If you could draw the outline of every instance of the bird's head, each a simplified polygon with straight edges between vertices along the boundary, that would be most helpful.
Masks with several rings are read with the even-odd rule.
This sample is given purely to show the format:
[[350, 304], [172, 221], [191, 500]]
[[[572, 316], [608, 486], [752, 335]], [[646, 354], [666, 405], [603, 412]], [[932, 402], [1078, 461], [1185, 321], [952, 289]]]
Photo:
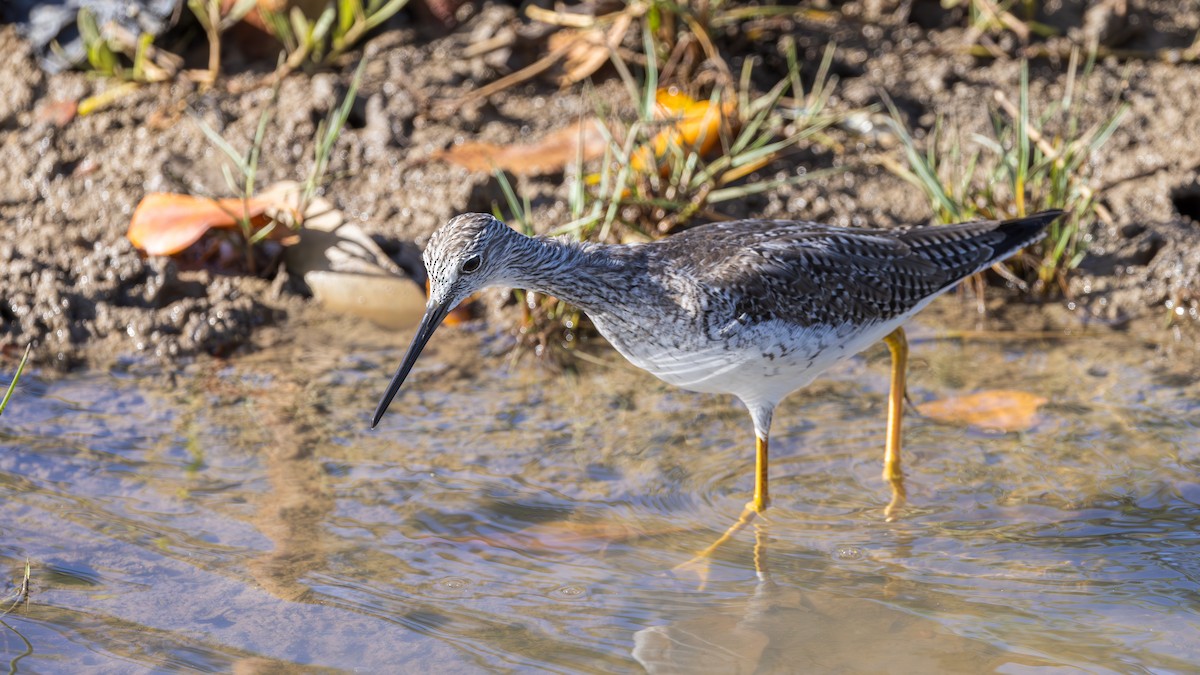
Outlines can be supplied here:
[[487, 214], [473, 213], [456, 216], [433, 234], [423, 254], [423, 259], [430, 283], [430, 293], [427, 311], [443, 305], [447, 312], [467, 297], [484, 288], [502, 284], [509, 280], [508, 267], [512, 242], [518, 235], [504, 223]]
[[431, 336], [449, 312], [467, 297], [484, 288], [510, 282], [514, 248], [511, 243], [521, 236], [499, 220], [487, 214], [472, 213], [457, 216], [435, 232], [430, 239], [423, 256], [430, 283], [430, 291], [424, 315], [406, 355], [378, 406], [373, 419], [372, 427], [376, 426]]

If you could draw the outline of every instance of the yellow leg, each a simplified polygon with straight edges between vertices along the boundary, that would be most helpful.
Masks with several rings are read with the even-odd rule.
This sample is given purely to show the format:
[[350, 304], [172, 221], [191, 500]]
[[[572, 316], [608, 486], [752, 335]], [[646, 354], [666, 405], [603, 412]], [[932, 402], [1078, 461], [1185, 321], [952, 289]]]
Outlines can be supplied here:
[[[700, 563], [706, 563], [708, 558], [718, 549], [741, 531], [769, 507], [768, 470], [768, 439], [756, 434], [756, 463], [755, 486], [752, 500], [745, 505], [737, 521], [726, 530], [719, 538], [688, 561], [676, 567], [677, 570], [693, 567]], [[707, 574], [702, 570], [700, 574], [702, 581]]]
[[768, 468], [769, 464], [768, 453], [768, 439], [756, 435], [756, 470], [755, 489], [752, 502], [747, 505], [747, 509], [751, 509], [756, 513], [761, 513], [767, 509], [770, 502], [768, 484]]
[[709, 557], [713, 552], [743, 529], [768, 508], [769, 504], [768, 475], [768, 439], [756, 436], [756, 475], [753, 499], [745, 505], [741, 514], [736, 522], [726, 530], [722, 536], [695, 556], [693, 561]]
[[889, 483], [892, 489], [892, 498], [885, 510], [886, 520], [893, 520], [899, 508], [903, 506], [906, 500], [906, 493], [900, 455], [901, 445], [901, 421], [906, 388], [906, 374], [908, 346], [903, 328], [897, 328], [884, 339], [891, 354], [892, 361], [891, 382], [888, 403], [888, 413], [887, 432], [883, 473], [883, 479]]

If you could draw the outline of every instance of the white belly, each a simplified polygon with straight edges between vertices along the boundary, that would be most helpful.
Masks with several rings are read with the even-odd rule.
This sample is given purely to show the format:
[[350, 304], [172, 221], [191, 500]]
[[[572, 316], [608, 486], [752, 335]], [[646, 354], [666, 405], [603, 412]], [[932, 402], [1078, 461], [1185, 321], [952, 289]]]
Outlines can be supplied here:
[[681, 336], [668, 343], [660, 339], [614, 341], [600, 322], [597, 328], [630, 362], [669, 383], [692, 391], [733, 394], [749, 405], [762, 404], [773, 406], [793, 391], [805, 386], [830, 367], [880, 341], [922, 307], [894, 319], [864, 327], [855, 325], [800, 327], [778, 321], [770, 321], [735, 332], [726, 341], [716, 342], [706, 340], [701, 336]]

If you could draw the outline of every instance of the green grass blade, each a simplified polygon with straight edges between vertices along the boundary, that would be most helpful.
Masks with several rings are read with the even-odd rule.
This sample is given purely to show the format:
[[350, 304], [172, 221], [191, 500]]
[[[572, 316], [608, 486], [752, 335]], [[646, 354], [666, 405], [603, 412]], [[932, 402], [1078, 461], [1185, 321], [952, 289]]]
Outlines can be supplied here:
[[390, 0], [388, 3], [376, 11], [369, 14], [366, 19], [367, 30], [374, 29], [390, 18], [407, 4], [409, 0]]
[[324, 44], [325, 39], [332, 27], [337, 14], [332, 5], [327, 7], [318, 18], [312, 29], [311, 40], [315, 48], [320, 49]]
[[210, 142], [228, 156], [242, 175], [245, 176], [247, 172], [248, 158], [240, 153], [222, 136], [199, 117], [193, 114], [193, 119]]
[[[932, 166], [918, 151], [914, 140], [903, 123], [898, 110], [890, 98], [885, 96], [884, 101], [890, 113], [890, 123], [900, 141], [911, 170], [911, 176], [916, 178], [914, 184], [922, 189], [937, 209], [956, 220], [962, 210], [947, 194], [936, 172], [936, 166]], [[907, 178], [901, 173], [902, 178]]]
[[273, 220], [257, 231], [250, 235], [247, 239], [249, 245], [253, 246], [267, 237], [273, 232], [276, 227], [278, 221]]
[[358, 0], [338, 0], [337, 4], [338, 26], [336, 34], [338, 37], [342, 37], [350, 30], [354, 23], [356, 18], [361, 11], [361, 2]]
[[1029, 124], [1029, 76], [1028, 61], [1023, 61], [1020, 74], [1020, 92], [1019, 111], [1016, 130], [1018, 149], [1016, 180], [1013, 188], [1018, 217], [1026, 215], [1026, 206], [1025, 197], [1026, 187], [1029, 177], [1030, 151]]
[[314, 164], [305, 183], [301, 206], [305, 208], [324, 179], [332, 149], [342, 132], [355, 102], [367, 62], [365, 58], [359, 62], [346, 94], [339, 107], [330, 112], [324, 123], [318, 127], [314, 149]]
[[504, 171], [498, 168], [494, 168], [493, 173], [502, 191], [509, 210], [509, 217], [500, 219], [506, 222], [516, 221], [522, 232], [528, 236], [533, 234], [528, 212], [523, 206], [523, 202], [518, 197]]
[[30, 354], [32, 345], [27, 346], [12, 380], [9, 385], [5, 394], [0, 402], [0, 414], [2, 414], [6, 408], [18, 382], [22, 374]]

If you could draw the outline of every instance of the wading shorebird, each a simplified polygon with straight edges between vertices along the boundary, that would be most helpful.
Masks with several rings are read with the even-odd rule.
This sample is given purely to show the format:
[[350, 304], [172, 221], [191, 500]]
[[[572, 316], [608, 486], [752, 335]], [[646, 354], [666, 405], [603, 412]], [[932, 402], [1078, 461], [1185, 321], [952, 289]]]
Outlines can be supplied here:
[[892, 229], [845, 228], [800, 221], [744, 220], [699, 226], [655, 242], [629, 245], [610, 245], [522, 235], [488, 214], [466, 214], [455, 217], [433, 235], [423, 256], [431, 284], [426, 311], [410, 347], [375, 411], [372, 428], [376, 426], [431, 336], [448, 313], [469, 295], [488, 287], [522, 288], [550, 295], [582, 308], [605, 338], [630, 362], [671, 384], [693, 391], [732, 394], [743, 402], [752, 418], [757, 446], [754, 495], [733, 527], [700, 555], [709, 553], [769, 507], [768, 440], [773, 411], [779, 402], [836, 363], [884, 340], [892, 358], [883, 476], [893, 491], [885, 513], [890, 519], [905, 500], [901, 459], [901, 420], [908, 349], [902, 324], [937, 297], [963, 280], [1043, 238], [1046, 227], [1063, 213], [1057, 209], [1018, 219]]

